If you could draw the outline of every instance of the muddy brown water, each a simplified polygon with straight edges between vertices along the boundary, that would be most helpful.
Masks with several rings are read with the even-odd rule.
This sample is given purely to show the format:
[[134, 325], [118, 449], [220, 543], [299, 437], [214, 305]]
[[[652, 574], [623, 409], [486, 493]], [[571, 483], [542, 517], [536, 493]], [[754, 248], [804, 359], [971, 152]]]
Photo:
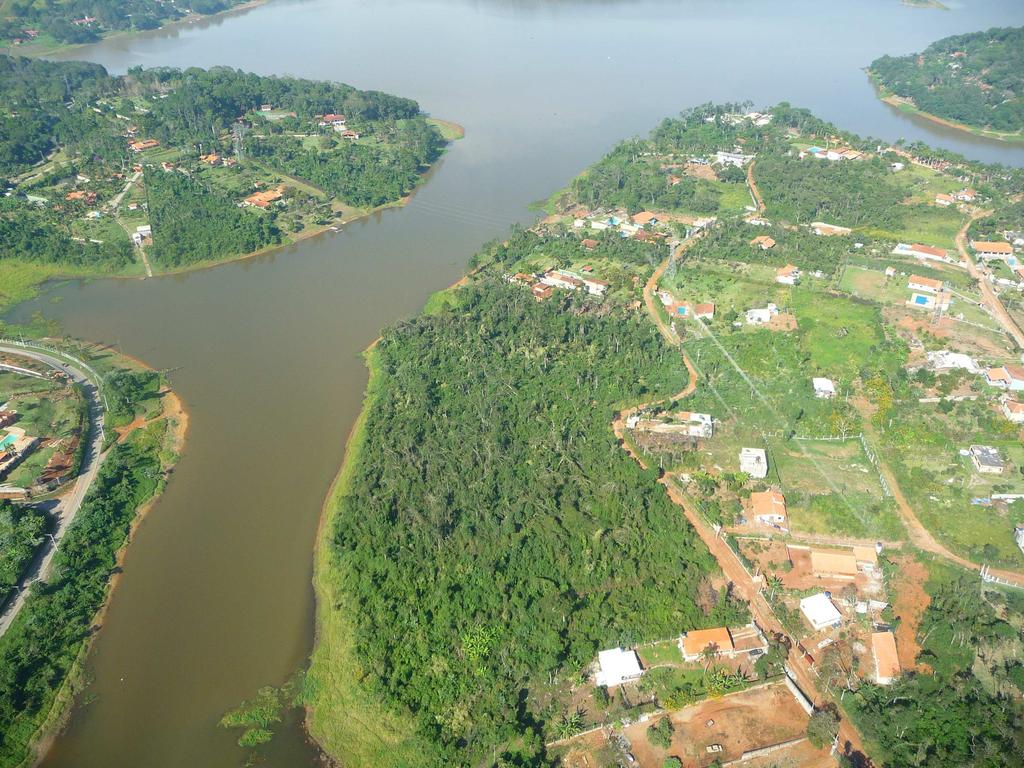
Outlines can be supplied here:
[[[62, 283], [11, 313], [14, 320], [39, 311], [60, 321], [70, 334], [114, 344], [170, 374], [192, 418], [187, 448], [165, 494], [143, 522], [127, 555], [125, 571], [87, 664], [90, 682], [44, 764], [50, 768], [129, 766], [210, 768], [239, 765], [246, 755], [216, 723], [223, 712], [265, 684], [280, 684], [305, 663], [312, 644], [311, 552], [321, 503], [342, 458], [345, 437], [358, 411], [366, 376], [358, 353], [387, 325], [413, 315], [431, 292], [452, 282], [481, 243], [534, 216], [527, 205], [549, 195], [623, 137], [645, 133], [661, 118], [700, 102], [753, 99], [758, 105], [788, 100], [854, 131], [889, 141], [921, 139], [980, 159], [1024, 165], [1024, 148], [988, 141], [903, 115], [876, 100], [861, 68], [883, 52], [912, 52], [947, 34], [1024, 23], [1024, 4], [1008, 0], [960, 2], [948, 12], [906, 8], [897, 0], [828, 4], [803, 0], [546, 1], [275, 0], [265, 6], [173, 30], [117, 39], [76, 51], [72, 56], [102, 63], [115, 73], [137, 65], [207, 66], [225, 64], [262, 73], [335, 79], [416, 98], [431, 113], [463, 123], [468, 137], [453, 148], [409, 205], [269, 256], [186, 275], [143, 280]], [[265, 766], [308, 766], [317, 759], [293, 717], [263, 754]]]

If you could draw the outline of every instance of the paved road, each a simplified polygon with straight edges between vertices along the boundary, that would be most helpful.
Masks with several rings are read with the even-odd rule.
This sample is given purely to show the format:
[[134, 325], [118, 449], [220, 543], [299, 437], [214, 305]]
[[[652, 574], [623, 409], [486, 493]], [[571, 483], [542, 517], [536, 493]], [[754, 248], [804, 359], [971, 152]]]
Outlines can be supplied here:
[[106, 455], [102, 453], [104, 412], [98, 387], [81, 368], [40, 350], [5, 344], [0, 344], [0, 353], [15, 355], [34, 360], [66, 374], [74, 381], [82, 385], [88, 401], [89, 411], [89, 429], [80, 472], [71, 489], [60, 498], [51, 512], [56, 518], [56, 530], [48, 536], [19, 585], [19, 591], [0, 616], [0, 636], [5, 633], [23, 606], [33, 583], [48, 578], [53, 557], [57, 547], [73, 521]]

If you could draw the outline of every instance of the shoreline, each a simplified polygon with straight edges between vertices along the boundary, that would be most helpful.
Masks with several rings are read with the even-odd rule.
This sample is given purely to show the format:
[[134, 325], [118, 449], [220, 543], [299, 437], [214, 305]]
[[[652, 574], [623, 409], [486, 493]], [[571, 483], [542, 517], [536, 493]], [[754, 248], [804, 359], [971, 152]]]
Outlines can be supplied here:
[[[380, 371], [375, 359], [375, 351], [384, 335], [378, 334], [361, 353], [368, 376], [361, 408], [346, 437], [342, 462], [329, 487], [322, 505], [313, 547], [314, 635], [307, 670], [307, 680], [312, 671], [315, 658], [322, 647], [324, 628], [329, 616], [320, 612], [330, 609], [333, 602], [328, 581], [327, 562], [329, 555], [329, 537], [339, 499], [349, 484], [361, 449], [366, 439], [365, 432], [366, 421], [374, 404], [374, 386]], [[339, 764], [338, 760], [315, 732], [313, 706], [308, 700], [303, 707], [303, 729], [307, 737], [333, 767]], [[477, 266], [453, 281], [450, 285], [431, 294], [418, 314], [424, 314], [434, 297], [446, 294], [468, 284], [483, 266]]]
[[[269, 256], [313, 238], [327, 234], [334, 228], [340, 228], [366, 219], [390, 209], [404, 208], [413, 198], [428, 174], [437, 166], [437, 160], [421, 176], [420, 182], [402, 198], [368, 209], [360, 209], [356, 212], [338, 219], [329, 224], [309, 228], [293, 236], [290, 242], [269, 245], [255, 251], [215, 260], [209, 260], [157, 272], [150, 278], [144, 274], [106, 273], [67, 274], [57, 273], [47, 278], [33, 287], [33, 295], [18, 301], [6, 307], [0, 306], [0, 316], [5, 315], [27, 301], [39, 298], [40, 291], [46, 284], [75, 280], [85, 281], [98, 279], [123, 280], [143, 280], [198, 272], [263, 256]], [[446, 146], [465, 137], [465, 128], [459, 123], [438, 118], [428, 118], [437, 123], [442, 131], [446, 129], [458, 135], [446, 140]], [[256, 0], [261, 3], [269, 0]]]
[[201, 14], [191, 13], [180, 19], [169, 21], [156, 28], [144, 30], [134, 29], [113, 31], [101, 36], [99, 40], [85, 43], [61, 44], [46, 47], [18, 46], [6, 46], [3, 52], [11, 56], [22, 56], [26, 58], [43, 58], [72, 54], [94, 45], [99, 45], [111, 40], [138, 37], [148, 33], [167, 32], [183, 27], [190, 26], [198, 22], [212, 20], [235, 13], [251, 10], [267, 4], [270, 0], [247, 0], [237, 5], [211, 14]]
[[[189, 424], [189, 414], [182, 401], [173, 389], [168, 388], [161, 393], [163, 407], [159, 416], [147, 422], [144, 426], [164, 419], [167, 426], [163, 444], [174, 453], [174, 461], [163, 469], [165, 477], [159, 490], [136, 509], [124, 541], [115, 552], [115, 568], [107, 582], [105, 594], [102, 603], [90, 622], [91, 634], [83, 644], [71, 665], [67, 675], [56, 695], [50, 710], [28, 744], [28, 755], [18, 768], [36, 768], [43, 762], [71, 716], [75, 700], [87, 684], [85, 662], [102, 629], [104, 619], [123, 575], [123, 568], [128, 549], [139, 527], [162, 497], [170, 474], [176, 465], [186, 441]], [[117, 353], [121, 357], [147, 370], [155, 370], [134, 356]]]
[[1024, 131], [1016, 133], [1007, 133], [956, 122], [925, 111], [916, 106], [911, 100], [894, 94], [878, 81], [876, 77], [870, 70], [865, 70], [879, 100], [904, 114], [918, 117], [945, 127], [971, 134], [980, 138], [1012, 144], [1024, 143]]

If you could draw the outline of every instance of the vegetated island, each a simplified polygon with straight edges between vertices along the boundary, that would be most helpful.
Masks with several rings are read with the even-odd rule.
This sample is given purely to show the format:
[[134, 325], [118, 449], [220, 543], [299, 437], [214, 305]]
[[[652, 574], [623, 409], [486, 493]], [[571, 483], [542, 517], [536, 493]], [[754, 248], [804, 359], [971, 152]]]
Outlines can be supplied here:
[[918, 114], [941, 123], [988, 137], [1014, 141], [1024, 141], [1024, 27], [994, 28], [987, 31], [951, 36], [933, 43], [922, 52], [897, 57], [883, 56], [873, 61], [867, 71], [881, 98], [905, 112]]
[[203, 266], [264, 251], [337, 226], [385, 206], [400, 204], [460, 130], [456, 125], [424, 117], [415, 101], [334, 83], [253, 75], [230, 69], [136, 69], [114, 78], [98, 65], [75, 62], [61, 63], [3, 56], [0, 60], [0, 171], [8, 180], [5, 197], [0, 200], [0, 306], [29, 297], [38, 283], [52, 276], [151, 275]]
[[70, 46], [94, 43], [106, 37], [158, 29], [170, 24], [193, 21], [234, 9], [259, 5], [265, 0], [193, 0], [188, 4], [180, 5], [174, 0], [59, 0], [43, 4], [24, 0], [13, 0], [3, 4], [3, 17], [0, 21], [0, 47], [27, 55], [45, 55]]
[[[0, 374], [0, 437], [6, 432], [2, 458], [0, 500], [0, 599], [4, 612], [0, 627], [0, 767], [12, 768], [35, 762], [38, 750], [60, 726], [82, 681], [82, 665], [135, 523], [161, 492], [183, 446], [188, 417], [162, 374], [104, 348], [65, 340], [43, 339], [23, 349], [0, 341], [0, 360], [6, 367]], [[96, 376], [100, 383], [97, 397], [87, 396], [85, 385], [65, 377], [61, 370], [26, 355], [43, 354], [88, 372], [90, 384]], [[86, 401], [103, 404], [103, 458], [97, 470], [92, 445], [100, 442], [96, 424], [97, 413]], [[61, 521], [35, 505], [59, 498]], [[85, 497], [79, 499], [77, 484], [91, 478]], [[58, 542], [55, 553], [51, 534]]]
[[[628, 139], [550, 200], [546, 219], [482, 249], [467, 280], [431, 298], [421, 316], [387, 330], [366, 355], [371, 374], [365, 403], [324, 515], [316, 558], [317, 642], [302, 690], [311, 735], [347, 766], [550, 766], [686, 765], [735, 760], [769, 746], [787, 765], [820, 765], [838, 734], [841, 764], [859, 764], [865, 753], [882, 766], [1014, 765], [1021, 746], [1023, 594], [979, 579], [980, 562], [1016, 570], [987, 574], [1024, 584], [1022, 405], [1009, 387], [1024, 388], [1019, 352], [1021, 214], [1022, 171], [975, 163], [923, 146], [878, 146], [783, 103], [761, 114], [744, 105], [702, 106], [665, 121], [647, 138]], [[269, 738], [266, 719], [250, 721], [245, 744]]]

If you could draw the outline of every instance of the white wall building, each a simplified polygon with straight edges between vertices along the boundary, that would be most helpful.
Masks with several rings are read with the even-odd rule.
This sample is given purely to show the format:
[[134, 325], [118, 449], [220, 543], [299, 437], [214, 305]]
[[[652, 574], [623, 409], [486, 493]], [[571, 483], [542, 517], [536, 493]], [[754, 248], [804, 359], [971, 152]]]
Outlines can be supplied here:
[[823, 592], [801, 599], [800, 604], [800, 610], [815, 631], [819, 631], [826, 628], [839, 626], [842, 620], [842, 616], [829, 597]]
[[599, 652], [598, 658], [598, 671], [594, 680], [598, 686], [614, 687], [627, 681], [639, 678], [643, 673], [637, 654], [632, 650], [624, 650], [620, 648], [615, 648]]

